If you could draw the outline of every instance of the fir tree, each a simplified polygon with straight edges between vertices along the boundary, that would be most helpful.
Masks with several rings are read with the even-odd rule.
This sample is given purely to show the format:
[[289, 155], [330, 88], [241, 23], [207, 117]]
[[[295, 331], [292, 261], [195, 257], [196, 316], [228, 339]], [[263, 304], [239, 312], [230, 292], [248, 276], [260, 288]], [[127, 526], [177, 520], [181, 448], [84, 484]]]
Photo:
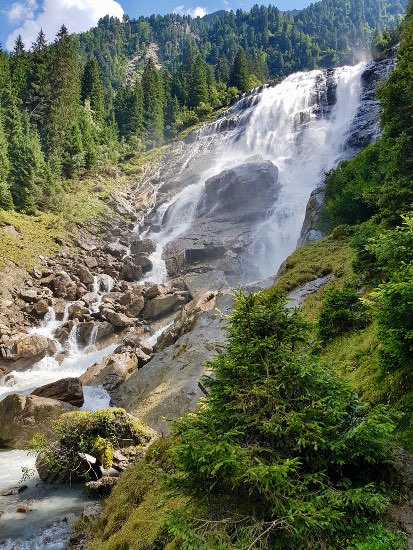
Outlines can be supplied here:
[[13, 202], [12, 197], [9, 186], [9, 177], [10, 165], [8, 155], [8, 149], [6, 137], [4, 130], [2, 118], [0, 115], [0, 209], [9, 210], [13, 209]]
[[145, 66], [142, 78], [142, 84], [144, 104], [144, 118], [145, 140], [148, 145], [157, 145], [163, 142], [164, 128], [163, 97], [163, 90], [161, 78], [159, 71], [155, 67], [154, 63], [150, 58]]
[[237, 53], [232, 67], [230, 79], [230, 85], [236, 87], [240, 92], [244, 92], [248, 91], [250, 87], [249, 78], [247, 58], [244, 50], [240, 48]]
[[105, 112], [104, 97], [104, 92], [99, 73], [99, 68], [95, 57], [91, 57], [87, 62], [83, 72], [81, 96], [82, 103], [84, 104], [86, 100], [89, 100], [95, 122], [99, 124], [103, 124]]

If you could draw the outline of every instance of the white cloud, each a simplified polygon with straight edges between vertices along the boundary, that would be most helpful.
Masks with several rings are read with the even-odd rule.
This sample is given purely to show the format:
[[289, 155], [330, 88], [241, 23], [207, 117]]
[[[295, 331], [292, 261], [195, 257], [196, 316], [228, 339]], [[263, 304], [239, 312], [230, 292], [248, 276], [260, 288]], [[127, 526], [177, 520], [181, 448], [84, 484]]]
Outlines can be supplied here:
[[24, 2], [14, 2], [6, 13], [9, 21], [14, 22], [18, 22], [28, 18], [33, 18], [35, 11], [38, 8], [36, 0], [28, 0]]
[[174, 8], [173, 12], [178, 14], [181, 15], [188, 15], [194, 18], [199, 17], [204, 17], [208, 12], [206, 8], [200, 6], [191, 8], [187, 8], [183, 5], [181, 5]]
[[[82, 32], [87, 30], [96, 25], [99, 19], [107, 15], [115, 16], [121, 19], [124, 13], [123, 9], [119, 2], [112, 0], [45, 0], [39, 14], [35, 15], [35, 7], [30, 11], [26, 10], [25, 14], [18, 19], [22, 20], [24, 17], [24, 22], [8, 36], [6, 45], [9, 50], [13, 48], [15, 40], [20, 33], [27, 48], [36, 38], [36, 37], [41, 28], [45, 31], [46, 37], [49, 41], [53, 40], [62, 24], [66, 25], [70, 32]], [[21, 5], [25, 7], [36, 4], [36, 0], [26, 0], [26, 3], [18, 2], [14, 5]], [[18, 7], [16, 13], [17, 17]]]

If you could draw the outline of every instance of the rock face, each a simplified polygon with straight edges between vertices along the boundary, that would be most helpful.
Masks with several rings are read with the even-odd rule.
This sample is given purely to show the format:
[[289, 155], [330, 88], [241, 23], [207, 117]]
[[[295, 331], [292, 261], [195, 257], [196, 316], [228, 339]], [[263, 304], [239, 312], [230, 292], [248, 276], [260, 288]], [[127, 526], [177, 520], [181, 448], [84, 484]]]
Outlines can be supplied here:
[[19, 449], [25, 449], [29, 448], [29, 442], [36, 434], [40, 433], [46, 437], [50, 437], [53, 432], [52, 428], [53, 424], [63, 413], [75, 410], [75, 407], [57, 400], [34, 396], [28, 396], [17, 394], [11, 394], [0, 402], [0, 447]]
[[[155, 430], [164, 434], [169, 433], [171, 428], [169, 420], [176, 420], [184, 414], [194, 409], [203, 393], [199, 386], [200, 379], [206, 372], [204, 363], [212, 357], [216, 346], [222, 345], [225, 341], [225, 319], [216, 315], [215, 311], [203, 311], [192, 324], [192, 330], [178, 339], [175, 344], [156, 354], [150, 362], [120, 385], [112, 395], [112, 401], [115, 406], [121, 406], [138, 417]], [[228, 312], [232, 302], [231, 297], [227, 295], [219, 298], [216, 306], [224, 312]]]
[[114, 354], [104, 359], [102, 363], [93, 365], [82, 375], [80, 379], [83, 384], [89, 386], [103, 386], [105, 390], [111, 393], [116, 389], [134, 373], [138, 370], [138, 358], [135, 353], [123, 353], [121, 354]]
[[[274, 164], [255, 155], [241, 165], [233, 167], [206, 181], [204, 193], [198, 205], [193, 222], [188, 230], [167, 246], [164, 255], [169, 274], [175, 277], [183, 272], [194, 271], [198, 273], [221, 270], [225, 274], [233, 274], [238, 256], [242, 256], [253, 241], [255, 231], [276, 203], [282, 186], [278, 182], [278, 169]], [[167, 210], [163, 222], [167, 223], [169, 214]]]
[[33, 391], [31, 395], [59, 400], [77, 407], [82, 407], [84, 403], [83, 385], [78, 378], [67, 378], [38, 388]]

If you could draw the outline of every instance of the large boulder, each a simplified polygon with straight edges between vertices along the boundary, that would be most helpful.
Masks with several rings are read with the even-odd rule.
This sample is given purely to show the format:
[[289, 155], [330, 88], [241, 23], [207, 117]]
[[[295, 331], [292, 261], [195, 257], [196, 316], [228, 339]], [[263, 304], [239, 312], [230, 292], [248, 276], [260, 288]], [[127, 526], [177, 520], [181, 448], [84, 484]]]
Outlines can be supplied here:
[[42, 386], [34, 390], [31, 395], [54, 399], [65, 402], [77, 407], [82, 407], [84, 403], [83, 385], [78, 378], [65, 378], [53, 383]]
[[142, 267], [133, 262], [130, 258], [126, 258], [123, 262], [121, 272], [121, 278], [126, 281], [131, 282], [137, 281], [141, 279], [143, 274]]
[[150, 255], [156, 251], [157, 245], [155, 241], [148, 239], [144, 240], [134, 239], [131, 244], [131, 255]]
[[18, 449], [25, 449], [29, 448], [29, 442], [36, 435], [40, 433], [46, 437], [54, 437], [53, 424], [63, 413], [76, 410], [72, 405], [56, 400], [30, 395], [10, 394], [3, 399], [0, 403], [0, 447]]
[[62, 271], [52, 280], [51, 284], [54, 296], [57, 298], [63, 298], [68, 301], [74, 301], [77, 296], [77, 285], [66, 272]]
[[90, 367], [80, 378], [81, 382], [86, 386], [103, 386], [105, 390], [111, 393], [123, 382], [129, 378], [132, 374], [138, 370], [138, 356], [134, 353], [125, 353], [121, 354], [114, 354], [104, 359], [100, 364], [96, 364]]
[[102, 314], [113, 326], [119, 329], [124, 329], [130, 327], [134, 325], [134, 321], [126, 315], [122, 313], [116, 312], [110, 309], [103, 309]]
[[27, 334], [18, 339], [15, 345], [16, 352], [15, 353], [15, 360], [23, 359], [27, 359], [35, 362], [39, 361], [46, 356], [48, 350], [50, 345], [50, 340], [44, 336], [36, 334], [31, 335]]
[[158, 296], [147, 302], [143, 311], [143, 318], [149, 320], [164, 317], [176, 311], [184, 304], [188, 301], [188, 293], [175, 293], [173, 294], [167, 294]]
[[94, 282], [94, 277], [88, 267], [84, 266], [80, 266], [77, 273], [79, 279], [85, 286], [92, 285]]
[[119, 302], [123, 307], [124, 305], [126, 315], [131, 318], [135, 318], [141, 313], [144, 308], [145, 304], [145, 300], [143, 296], [143, 289], [139, 286], [134, 286], [131, 290], [125, 293], [120, 297]]

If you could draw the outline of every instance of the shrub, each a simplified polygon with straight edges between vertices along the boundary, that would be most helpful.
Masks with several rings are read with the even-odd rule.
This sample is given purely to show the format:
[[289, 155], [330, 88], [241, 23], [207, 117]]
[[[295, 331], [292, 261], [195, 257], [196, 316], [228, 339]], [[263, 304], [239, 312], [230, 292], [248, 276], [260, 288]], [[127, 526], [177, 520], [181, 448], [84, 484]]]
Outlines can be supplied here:
[[369, 316], [367, 307], [362, 302], [358, 296], [354, 287], [347, 286], [340, 290], [332, 288], [327, 291], [320, 314], [318, 324], [318, 331], [321, 341], [326, 342], [347, 332], [353, 330], [365, 328], [369, 322]]
[[175, 424], [175, 433], [181, 440], [172, 450], [176, 463], [176, 471], [172, 478], [172, 486], [198, 503], [197, 516], [190, 511], [173, 512], [165, 526], [176, 538], [179, 548], [240, 548], [262, 547], [274, 549], [301, 548], [342, 548], [345, 535], [351, 533], [353, 518], [357, 516], [373, 517], [385, 511], [387, 501], [379, 486], [374, 483], [376, 470], [392, 460], [390, 438], [393, 428], [392, 421], [383, 407], [371, 410], [356, 398], [346, 384], [320, 365], [307, 344], [307, 328], [299, 314], [286, 311], [283, 300], [258, 294], [248, 296], [241, 293], [236, 296], [234, 312], [229, 318], [227, 349], [211, 361], [216, 376], [207, 382], [211, 393], [198, 412], [189, 415]]

